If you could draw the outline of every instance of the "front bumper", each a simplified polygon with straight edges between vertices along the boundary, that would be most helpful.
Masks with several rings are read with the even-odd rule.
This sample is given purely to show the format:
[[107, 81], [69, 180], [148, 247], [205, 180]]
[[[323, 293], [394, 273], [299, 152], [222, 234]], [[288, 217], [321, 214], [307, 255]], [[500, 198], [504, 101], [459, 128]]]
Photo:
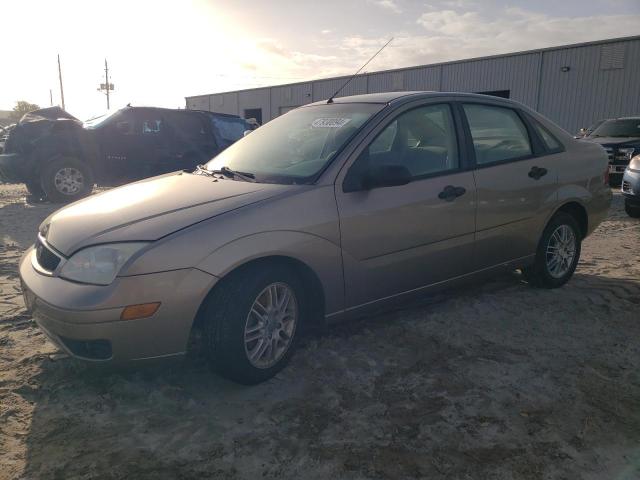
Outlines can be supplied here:
[[[188, 269], [118, 278], [109, 286], [99, 286], [80, 284], [37, 272], [32, 265], [32, 256], [36, 250], [30, 248], [20, 261], [20, 275], [27, 307], [36, 322], [55, 344], [74, 357], [90, 361], [120, 363], [181, 355], [185, 354], [192, 325], [201, 303], [216, 282], [216, 277], [196, 269]], [[161, 301], [160, 307], [152, 317], [134, 320], [119, 320], [124, 306]]]
[[23, 155], [15, 153], [11, 153], [7, 154], [0, 154], [0, 181], [11, 183], [20, 183], [24, 181], [24, 171], [25, 160]]
[[640, 171], [632, 170], [629, 167], [625, 172], [623, 177], [622, 182], [621, 190], [625, 198], [631, 204], [635, 206], [640, 206]]

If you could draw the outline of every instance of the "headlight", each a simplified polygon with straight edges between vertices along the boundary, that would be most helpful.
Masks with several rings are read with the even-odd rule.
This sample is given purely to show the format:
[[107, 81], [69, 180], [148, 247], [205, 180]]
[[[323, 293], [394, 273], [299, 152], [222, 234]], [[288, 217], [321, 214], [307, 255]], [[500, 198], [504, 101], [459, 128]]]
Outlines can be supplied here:
[[146, 243], [137, 242], [135, 243], [120, 243], [100, 245], [83, 249], [79, 251], [66, 261], [60, 272], [60, 276], [67, 279], [84, 283], [100, 285], [107, 285], [111, 284], [119, 272], [121, 268], [131, 257], [131, 256], [148, 244]]
[[640, 155], [634, 156], [631, 160], [628, 168], [635, 171], [640, 171]]
[[618, 151], [626, 160], [631, 160], [634, 154], [635, 148], [631, 147], [628, 147], [624, 148], [619, 148]]

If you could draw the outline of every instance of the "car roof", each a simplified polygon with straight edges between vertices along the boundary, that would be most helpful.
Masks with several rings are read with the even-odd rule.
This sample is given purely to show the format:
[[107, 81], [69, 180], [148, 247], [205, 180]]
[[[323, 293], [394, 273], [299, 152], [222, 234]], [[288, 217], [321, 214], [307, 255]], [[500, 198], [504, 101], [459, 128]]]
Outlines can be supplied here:
[[122, 108], [122, 110], [146, 110], [165, 111], [185, 113], [190, 113], [205, 114], [219, 116], [237, 118], [242, 118], [237, 115], [230, 114], [224, 113], [212, 112], [204, 110], [182, 109], [174, 109], [163, 107], [141, 106], [131, 106], [129, 105]]
[[640, 116], [629, 116], [625, 117], [620, 117], [614, 119], [616, 120], [640, 120]]
[[[511, 100], [487, 95], [470, 93], [452, 92], [418, 91], [398, 91], [394, 92], [386, 92], [367, 94], [339, 97], [334, 98], [332, 103], [344, 104], [347, 103], [364, 103], [389, 104], [398, 100], [427, 98], [448, 97], [453, 96], [467, 98], [473, 98], [483, 100], [491, 99], [494, 100], [500, 100], [515, 103]], [[319, 105], [326, 104], [328, 100], [323, 100], [306, 105]]]

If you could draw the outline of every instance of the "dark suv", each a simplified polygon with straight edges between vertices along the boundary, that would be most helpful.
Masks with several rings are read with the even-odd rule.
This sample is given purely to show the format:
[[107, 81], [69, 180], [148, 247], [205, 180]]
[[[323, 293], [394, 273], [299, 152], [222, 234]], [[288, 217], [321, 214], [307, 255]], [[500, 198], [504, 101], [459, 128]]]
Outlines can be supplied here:
[[251, 128], [245, 120], [237, 116], [201, 111], [129, 106], [109, 114], [82, 122], [58, 107], [43, 109], [25, 115], [7, 138], [3, 153], [0, 157], [0, 180], [25, 183], [31, 195], [57, 202], [69, 202], [89, 194], [94, 185], [111, 186], [177, 170], [190, 169], [209, 160], [241, 137]]
[[583, 138], [585, 140], [600, 144], [607, 152], [610, 164], [609, 169], [610, 186], [620, 186], [624, 172], [632, 157], [636, 155], [640, 154], [640, 117], [622, 117], [624, 118], [611, 119], [607, 120], [602, 123], [592, 132]]

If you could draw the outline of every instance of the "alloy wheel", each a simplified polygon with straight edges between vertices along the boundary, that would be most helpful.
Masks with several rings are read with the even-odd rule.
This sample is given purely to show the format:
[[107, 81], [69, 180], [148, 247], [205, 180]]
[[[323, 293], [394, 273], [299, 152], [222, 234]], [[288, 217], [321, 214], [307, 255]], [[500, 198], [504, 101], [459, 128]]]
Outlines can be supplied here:
[[299, 312], [295, 295], [291, 287], [285, 283], [277, 282], [269, 285], [263, 289], [254, 301], [245, 323], [244, 334], [245, 352], [249, 361], [254, 367], [264, 369], [272, 367], [282, 359], [291, 345], [297, 324]]
[[546, 263], [549, 274], [554, 278], [561, 278], [569, 272], [572, 266], [576, 253], [576, 237], [572, 229], [567, 225], [560, 225], [554, 231], [549, 239], [546, 250]]
[[57, 191], [65, 195], [75, 195], [83, 190], [85, 181], [84, 176], [81, 171], [73, 167], [64, 167], [57, 171], [54, 176], [54, 184]]

